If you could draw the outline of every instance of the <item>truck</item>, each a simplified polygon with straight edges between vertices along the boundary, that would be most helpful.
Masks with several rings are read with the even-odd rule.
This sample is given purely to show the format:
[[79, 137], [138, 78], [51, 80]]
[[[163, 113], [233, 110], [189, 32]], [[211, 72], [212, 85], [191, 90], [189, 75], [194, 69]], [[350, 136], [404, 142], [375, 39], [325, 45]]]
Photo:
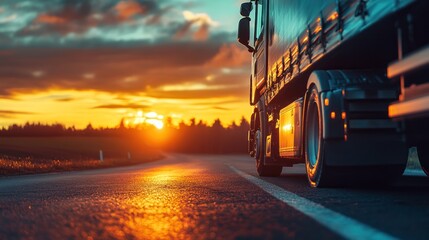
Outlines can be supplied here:
[[250, 79], [250, 103], [253, 107], [248, 134], [248, 150], [250, 155], [256, 159], [256, 171], [261, 176], [280, 176], [283, 168], [304, 163], [309, 184], [313, 187], [327, 187], [360, 184], [390, 183], [404, 173], [410, 147], [417, 147], [419, 161], [425, 173], [429, 174], [429, 71], [429, 1], [425, 0], [251, 0], [241, 4], [240, 12], [242, 16], [238, 28], [238, 42], [245, 46], [252, 56]]

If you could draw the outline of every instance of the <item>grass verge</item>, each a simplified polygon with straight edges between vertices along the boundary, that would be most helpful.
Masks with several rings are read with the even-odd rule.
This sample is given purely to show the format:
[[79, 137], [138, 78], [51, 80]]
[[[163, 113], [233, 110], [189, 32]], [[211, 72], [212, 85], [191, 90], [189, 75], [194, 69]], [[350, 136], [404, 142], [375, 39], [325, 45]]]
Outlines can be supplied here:
[[[0, 175], [4, 176], [29, 174], [80, 170], [124, 166], [138, 164], [153, 161], [163, 158], [159, 151], [153, 149], [137, 138], [130, 139], [126, 138], [90, 137], [52, 137], [50, 138], [0, 138]], [[100, 149], [103, 153], [104, 161], [100, 161]]]

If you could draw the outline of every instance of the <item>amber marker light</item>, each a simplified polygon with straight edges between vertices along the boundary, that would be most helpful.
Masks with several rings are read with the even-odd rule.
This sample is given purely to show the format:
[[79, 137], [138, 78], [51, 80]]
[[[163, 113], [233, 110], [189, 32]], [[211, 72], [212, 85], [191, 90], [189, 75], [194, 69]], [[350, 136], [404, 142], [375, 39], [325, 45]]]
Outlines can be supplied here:
[[339, 15], [337, 14], [339, 13], [335, 12], [331, 14], [328, 18], [329, 21], [333, 21], [337, 19]]
[[347, 125], [345, 122], [344, 127], [344, 134], [345, 132], [344, 137], [344, 141], [347, 141], [348, 140], [347, 129]]
[[308, 41], [308, 37], [307, 36], [301, 41], [304, 43], [306, 43]]
[[321, 26], [317, 26], [315, 30], [314, 31], [315, 34], [320, 33], [318, 32], [322, 31], [322, 27]]
[[330, 103], [328, 98], [325, 98], [324, 100], [324, 104], [325, 106], [329, 106]]
[[335, 119], [336, 117], [336, 113], [335, 112], [331, 112], [331, 119]]
[[341, 116], [342, 120], [345, 120], [346, 118], [346, 113], [344, 112], [342, 112]]

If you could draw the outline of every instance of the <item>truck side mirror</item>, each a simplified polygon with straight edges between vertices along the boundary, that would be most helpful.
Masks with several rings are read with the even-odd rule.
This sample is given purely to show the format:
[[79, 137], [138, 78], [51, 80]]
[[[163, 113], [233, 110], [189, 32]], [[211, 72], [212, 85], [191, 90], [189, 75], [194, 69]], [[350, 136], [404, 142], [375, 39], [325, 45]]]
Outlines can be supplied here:
[[251, 2], [247, 2], [249, 3], [243, 3], [241, 4], [240, 13], [243, 17], [249, 17], [251, 12], [253, 8], [253, 6]]
[[238, 42], [239, 42], [245, 46], [247, 47], [249, 52], [254, 52], [255, 50], [254, 48], [249, 45], [250, 37], [250, 23], [251, 19], [248, 17], [244, 17], [239, 21], [238, 34]]

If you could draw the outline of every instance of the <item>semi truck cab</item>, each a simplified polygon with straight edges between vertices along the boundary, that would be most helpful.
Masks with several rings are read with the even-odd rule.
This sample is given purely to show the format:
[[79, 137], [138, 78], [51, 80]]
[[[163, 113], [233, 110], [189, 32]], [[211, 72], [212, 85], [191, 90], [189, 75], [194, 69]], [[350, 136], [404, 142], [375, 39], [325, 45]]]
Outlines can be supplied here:
[[423, 170], [429, 174], [429, 33], [429, 23], [425, 16], [429, 10], [429, 2], [422, 0], [328, 0], [324, 1], [304, 0], [252, 0], [241, 4], [240, 14], [244, 17], [239, 22], [238, 41], [246, 47], [252, 58], [252, 66], [250, 76], [250, 104], [254, 107], [248, 137], [248, 152], [256, 161], [256, 170], [260, 176], [279, 176], [283, 168], [305, 163], [308, 180], [311, 187], [321, 187], [360, 184], [387, 183], [402, 175], [407, 162], [409, 147], [416, 147]]

